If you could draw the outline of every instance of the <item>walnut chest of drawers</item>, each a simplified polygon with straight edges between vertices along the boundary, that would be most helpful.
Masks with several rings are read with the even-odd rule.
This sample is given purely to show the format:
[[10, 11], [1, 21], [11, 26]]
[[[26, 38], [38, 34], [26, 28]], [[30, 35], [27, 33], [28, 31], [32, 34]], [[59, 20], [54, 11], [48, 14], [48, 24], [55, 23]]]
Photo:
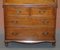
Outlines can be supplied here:
[[3, 3], [4, 11], [4, 21], [5, 27], [4, 25], [5, 29], [5, 42], [6, 46], [7, 46], [9, 42], [13, 42], [26, 43], [32, 43], [36, 44], [34, 43], [48, 42], [53, 44], [54, 47], [55, 45], [55, 41], [56, 43], [55, 37], [56, 33], [55, 35], [56, 25], [56, 14], [57, 10], [56, 12], [57, 8], [57, 4], [56, 0], [43, 0], [45, 1], [41, 0], [29, 0], [31, 1], [27, 0], [4, 0], [4, 5]]

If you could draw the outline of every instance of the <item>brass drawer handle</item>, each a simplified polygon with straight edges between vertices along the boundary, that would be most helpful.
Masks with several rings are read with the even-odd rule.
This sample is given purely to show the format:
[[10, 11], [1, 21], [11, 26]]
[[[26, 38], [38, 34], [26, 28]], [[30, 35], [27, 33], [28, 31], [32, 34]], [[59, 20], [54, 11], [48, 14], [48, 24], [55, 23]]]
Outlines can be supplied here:
[[42, 10], [39, 10], [39, 14], [43, 14], [47, 11]]
[[18, 10], [17, 8], [16, 12], [17, 14], [21, 13], [21, 10]]
[[13, 32], [12, 31], [12, 35], [17, 36], [18, 34], [19, 33]]
[[43, 32], [43, 35], [48, 35], [48, 32]]
[[11, 21], [12, 23], [17, 24], [19, 22], [17, 21]]
[[48, 24], [49, 22], [49, 21], [45, 19], [41, 21], [43, 24]]

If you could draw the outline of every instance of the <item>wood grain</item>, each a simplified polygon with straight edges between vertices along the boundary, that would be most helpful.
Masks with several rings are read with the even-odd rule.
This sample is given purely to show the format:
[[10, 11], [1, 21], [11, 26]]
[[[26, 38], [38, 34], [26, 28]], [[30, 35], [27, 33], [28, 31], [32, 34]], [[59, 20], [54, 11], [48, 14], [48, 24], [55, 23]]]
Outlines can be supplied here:
[[[30, 40], [34, 41], [35, 39], [35, 41], [46, 40], [55, 40], [55, 36], [56, 22], [56, 7], [52, 7], [48, 6], [44, 7], [46, 6], [42, 7], [39, 6], [35, 7], [32, 6], [30, 7], [21, 6], [11, 5], [6, 6], [8, 5], [4, 5], [4, 15], [5, 29], [6, 40], [21, 40], [19, 41], [24, 40], [28, 40], [26, 41]], [[47, 4], [55, 2], [55, 0], [45, 0], [47, 1], [39, 0], [31, 0], [29, 3], [29, 0], [24, 0], [26, 1], [20, 0], [11, 0], [13, 1], [9, 0], [5, 0], [5, 3], [9, 3], [13, 4], [11, 3], [15, 4], [13, 3], [17, 4], [21, 3], [19, 4], [28, 4], [26, 3], [31, 4], [33, 3], [34, 4]]]
[[42, 0], [5, 0], [4, 3], [8, 3], [19, 4], [51, 4], [57, 1], [55, 0], [44, 0], [46, 1]]

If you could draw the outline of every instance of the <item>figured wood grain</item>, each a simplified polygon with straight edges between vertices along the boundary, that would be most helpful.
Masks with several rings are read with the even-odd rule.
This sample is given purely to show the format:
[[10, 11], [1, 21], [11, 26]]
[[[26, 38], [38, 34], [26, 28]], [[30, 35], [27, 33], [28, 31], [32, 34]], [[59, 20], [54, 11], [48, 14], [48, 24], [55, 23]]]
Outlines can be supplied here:
[[[56, 22], [56, 7], [53, 7], [47, 6], [46, 5], [51, 4], [57, 3], [56, 2], [56, 0], [44, 0], [46, 1], [42, 0], [29, 0], [31, 1], [27, 0], [4, 0], [4, 3], [12, 4], [10, 5], [4, 5], [4, 15], [5, 29], [5, 40], [16, 40], [23, 41], [21, 40], [30, 41], [28, 40], [33, 41], [48, 40], [52, 40], [50, 41], [55, 40], [55, 36]], [[30, 6], [26, 6], [26, 5], [24, 7], [24, 4], [27, 4], [27, 5], [30, 4]], [[38, 4], [41, 4], [46, 6], [42, 6], [39, 5], [38, 7]], [[23, 4], [23, 6], [21, 5], [16, 6], [18, 5], [16, 4]], [[37, 4], [36, 6], [32, 6], [33, 4]], [[15, 4], [17, 5], [12, 5]]]
[[8, 3], [15, 4], [51, 4], [56, 3], [56, 0], [4, 0], [4, 3]]
[[9, 26], [15, 27], [16, 26], [17, 27], [24, 26], [22, 27], [27, 26], [33, 26], [31, 27], [36, 26], [41, 26], [39, 27], [43, 26], [41, 27], [45, 26], [44, 27], [50, 26], [48, 27], [55, 27], [55, 18], [43, 18], [45, 17], [39, 18], [34, 18], [30, 17], [32, 18], [26, 17], [28, 18], [24, 17], [26, 18], [18, 18], [20, 19], [12, 18], [6, 18], [8, 17], [4, 18], [7, 20], [5, 20], [6, 24], [5, 22], [6, 27], [11, 27]]
[[29, 13], [28, 14], [29, 9], [25, 7], [20, 7], [10, 6], [6, 6], [4, 7], [5, 9], [5, 13], [6, 11], [7, 15], [13, 15], [11, 14], [16, 15], [28, 15]]
[[[54, 28], [50, 28], [44, 27], [46, 28], [41, 27], [43, 28], [7, 28], [6, 31], [6, 39], [13, 40], [28, 40], [26, 41], [30, 40], [34, 41], [35, 40], [54, 40]], [[46, 32], [49, 33], [45, 35], [44, 33]], [[14, 34], [12, 33], [16, 33], [16, 35]]]
[[[26, 7], [14, 6], [4, 6], [5, 11], [7, 16], [12, 15], [16, 15], [14, 16], [19, 15], [23, 15], [21, 16], [25, 15], [29, 16], [29, 15], [33, 16], [36, 15], [37, 17], [37, 15], [50, 16], [54, 16], [54, 15], [56, 8], [54, 7], [38, 7], [40, 6], [36, 7], [30, 7], [32, 8]], [[31, 12], [30, 13], [30, 11], [31, 11]]]
[[[10, 40], [14, 39], [15, 41], [15, 39], [19, 40], [17, 39], [22, 40], [54, 40], [54, 35], [55, 37], [54, 33], [55, 29], [55, 14], [54, 16], [55, 10], [54, 12], [55, 8], [53, 11], [53, 8], [47, 7], [38, 7], [40, 8], [34, 7], [36, 8], [33, 7], [29, 9], [29, 8], [20, 7], [22, 8], [19, 7], [17, 8], [18, 7], [6, 6], [4, 10], [5, 10], [5, 29], [6, 35], [6, 39], [10, 39]], [[16, 12], [20, 10], [22, 12]], [[16, 15], [23, 15], [18, 17], [19, 16]], [[36, 16], [32, 16], [32, 15], [36, 15]], [[37, 15], [41, 15], [39, 17]], [[17, 16], [12, 16], [15, 15]], [[25, 15], [24, 17], [22, 16]], [[39, 13], [40, 10], [40, 14]], [[16, 9], [17, 9], [17, 10], [16, 11]], [[32, 11], [29, 11], [30, 10]], [[28, 16], [27, 17], [27, 15], [28, 15]], [[44, 16], [41, 16], [42, 15]]]

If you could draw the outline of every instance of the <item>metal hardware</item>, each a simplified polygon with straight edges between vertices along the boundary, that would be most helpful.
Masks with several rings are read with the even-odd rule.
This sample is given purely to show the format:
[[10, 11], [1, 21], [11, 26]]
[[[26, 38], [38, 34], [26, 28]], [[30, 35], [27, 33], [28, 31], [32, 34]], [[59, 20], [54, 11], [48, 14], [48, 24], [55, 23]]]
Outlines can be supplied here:
[[43, 35], [48, 35], [48, 32], [44, 32]]
[[21, 10], [18, 10], [17, 8], [16, 12], [17, 14], [21, 13]]
[[47, 11], [42, 10], [41, 12], [39, 9], [39, 13], [41, 14], [43, 14]]
[[48, 24], [50, 22], [46, 19], [42, 19], [44, 20], [40, 21], [44, 24]]
[[19, 33], [13, 32], [12, 31], [12, 35], [17, 36], [18, 34]]
[[19, 22], [17, 21], [10, 21], [15, 24]]

